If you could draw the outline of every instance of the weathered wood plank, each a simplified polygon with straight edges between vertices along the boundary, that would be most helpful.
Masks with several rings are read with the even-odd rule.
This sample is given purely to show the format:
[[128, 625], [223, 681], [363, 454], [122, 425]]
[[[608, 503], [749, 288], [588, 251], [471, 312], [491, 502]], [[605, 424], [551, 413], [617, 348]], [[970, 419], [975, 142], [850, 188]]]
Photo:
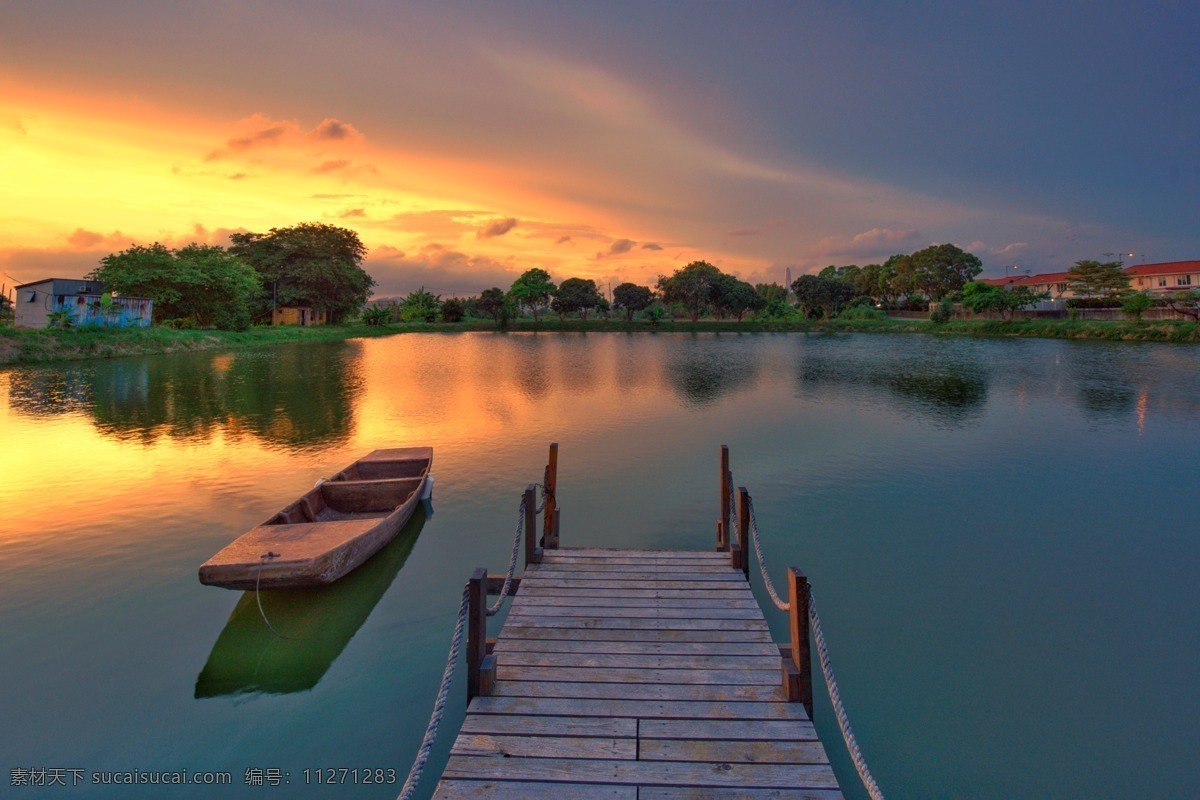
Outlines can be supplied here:
[[[774, 741], [744, 741], [732, 742], [716, 740], [639, 740], [637, 758], [646, 761], [658, 760], [771, 764], [828, 764], [828, 758], [820, 742]], [[579, 755], [584, 758], [591, 756]]]
[[600, 682], [608, 683], [697, 684], [778, 686], [780, 681], [777, 661], [775, 669], [669, 669], [541, 667], [514, 665], [501, 661], [497, 666], [497, 680]]
[[572, 781], [587, 783], [745, 788], [837, 788], [836, 778], [828, 765], [774, 765], [715, 763], [655, 762], [628, 760], [598, 760], [543, 758], [498, 758], [463, 756], [450, 756], [443, 775], [448, 778], [465, 778], [506, 779], [532, 781]]
[[783, 720], [808, 721], [802, 706], [794, 703], [706, 702], [598, 699], [572, 699], [487, 696], [475, 698], [470, 707], [471, 714], [501, 714], [543, 716], [631, 717], [643, 720], [658, 718], [698, 720], [723, 719], [738, 720]]
[[581, 668], [642, 668], [665, 669], [754, 669], [772, 672], [778, 683], [779, 656], [729, 655], [671, 655], [604, 653], [545, 653], [503, 650], [498, 661], [505, 666], [527, 666]]
[[441, 780], [433, 797], [437, 800], [527, 800], [636, 800], [638, 793], [637, 787], [631, 786], [574, 783], [502, 781], [492, 780]]
[[607, 619], [628, 618], [690, 619], [733, 619], [762, 620], [762, 615], [760, 609], [736, 608], [645, 607], [544, 606], [521, 603], [514, 604], [509, 613], [509, 618], [529, 616], [565, 618], [580, 617], [602, 617]]
[[468, 713], [461, 727], [461, 732], [471, 734], [573, 737], [598, 737], [635, 738], [637, 734], [637, 720], [628, 718], [572, 716], [508, 716]]
[[640, 800], [843, 800], [842, 792], [835, 790], [777, 789], [735, 789], [672, 787], [645, 787], [640, 789], [638, 796]]
[[521, 639], [506, 635], [498, 641], [495, 648], [496, 654], [525, 652], [534, 653], [589, 653], [659, 655], [722, 655], [772, 657], [778, 659], [778, 645], [757, 642], [667, 642], [659, 641], [637, 642], [594, 641], [589, 639], [551, 640]]
[[713, 739], [725, 741], [746, 740], [777, 741], [816, 741], [817, 736], [810, 721], [748, 721], [728, 719], [687, 720], [665, 719], [647, 719], [641, 721], [638, 734], [641, 739]]
[[615, 563], [608, 561], [591, 560], [572, 563], [552, 562], [545, 562], [529, 568], [528, 575], [547, 575], [564, 573], [597, 572], [626, 572], [633, 573], [646, 572], [658, 574], [726, 574], [744, 579], [744, 575], [727, 564], [702, 562], [691, 562], [675, 561], [671, 563], [649, 563], [643, 562], [635, 564]]
[[671, 572], [635, 568], [610, 570], [574, 569], [565, 569], [530, 570], [525, 574], [526, 579], [549, 580], [593, 581], [621, 580], [654, 581], [687, 581], [697, 583], [741, 583], [745, 586], [745, 581], [739, 571], [724, 569], [708, 571], [690, 570]]
[[[752, 630], [640, 630], [636, 629], [620, 630], [593, 629], [588, 632], [586, 638], [593, 641], [668, 642], [749, 642], [772, 643], [771, 635], [766, 629]], [[581, 640], [580, 629], [562, 626], [544, 627], [527, 622], [522, 625], [505, 626], [504, 634], [510, 639], [539, 640]]]
[[714, 553], [713, 551], [618, 548], [609, 549], [603, 548], [563, 548], [556, 551], [556, 555], [567, 557], [653, 557], [669, 559], [686, 558], [720, 558], [721, 554]]
[[692, 684], [685, 685], [663, 684], [592, 683], [565, 681], [541, 682], [508, 680], [496, 683], [492, 696], [578, 698], [640, 700], [662, 700], [716, 702], [780, 702], [785, 699], [780, 686], [752, 685], [740, 686]]
[[759, 607], [753, 596], [748, 593], [746, 597], [715, 598], [709, 595], [698, 598], [678, 598], [671, 594], [664, 597], [639, 598], [635, 597], [598, 597], [593, 595], [559, 596], [521, 596], [514, 601], [514, 608], [543, 607], [641, 608], [687, 608], [692, 609], [729, 608], [752, 609], [761, 614]]
[[623, 588], [608, 589], [590, 588], [580, 588], [569, 584], [556, 586], [530, 582], [520, 592], [519, 599], [527, 600], [538, 597], [573, 598], [641, 598], [664, 599], [709, 599], [720, 601], [727, 599], [754, 600], [754, 595], [746, 584], [726, 586], [715, 592], [709, 585], [702, 589], [685, 589], [671, 588], [645, 589]]
[[[451, 755], [471, 756], [599, 759], [637, 759], [637, 740], [629, 738], [597, 738], [538, 736], [511, 736], [480, 734], [460, 734], [452, 746]], [[668, 749], [681, 746], [681, 742], [661, 741], [656, 743]], [[698, 741], [696, 745], [707, 744]], [[811, 763], [807, 762], [787, 762], [792, 763]]]
[[[644, 589], [657, 590], [680, 589], [697, 590], [697, 583], [691, 580], [640, 580], [573, 578], [537, 578], [537, 584], [543, 587], [601, 589]], [[745, 581], [735, 578], [727, 578], [720, 581], [706, 581], [700, 588], [707, 592], [724, 590], [747, 591], [747, 585]]]
[[513, 622], [523, 627], [533, 627], [554, 626], [560, 628], [630, 630], [716, 630], [767, 631], [767, 626], [763, 619], [750, 619], [626, 618], [599, 616], [574, 617], [570, 616], [522, 614], [509, 614]]

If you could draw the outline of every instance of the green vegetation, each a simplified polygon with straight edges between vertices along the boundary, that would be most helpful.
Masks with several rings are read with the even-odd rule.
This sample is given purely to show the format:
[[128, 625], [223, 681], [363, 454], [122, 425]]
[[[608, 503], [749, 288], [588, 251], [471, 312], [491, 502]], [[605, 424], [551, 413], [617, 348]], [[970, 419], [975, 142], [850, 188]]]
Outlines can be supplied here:
[[1077, 262], [1068, 273], [1068, 282], [1077, 295], [1099, 297], [1109, 300], [1116, 301], [1130, 293], [1130, 277], [1123, 272], [1121, 261], [1101, 262], [1093, 260], [1082, 260]]

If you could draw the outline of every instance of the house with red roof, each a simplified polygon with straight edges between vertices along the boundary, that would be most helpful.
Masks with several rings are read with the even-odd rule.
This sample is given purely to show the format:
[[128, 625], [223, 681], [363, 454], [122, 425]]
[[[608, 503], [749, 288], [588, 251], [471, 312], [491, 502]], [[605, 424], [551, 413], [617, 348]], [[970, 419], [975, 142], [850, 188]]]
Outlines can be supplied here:
[[1131, 287], [1136, 291], [1146, 291], [1152, 295], [1167, 295], [1182, 291], [1200, 290], [1200, 260], [1183, 261], [1136, 265], [1131, 265], [1124, 270], [1131, 279]]

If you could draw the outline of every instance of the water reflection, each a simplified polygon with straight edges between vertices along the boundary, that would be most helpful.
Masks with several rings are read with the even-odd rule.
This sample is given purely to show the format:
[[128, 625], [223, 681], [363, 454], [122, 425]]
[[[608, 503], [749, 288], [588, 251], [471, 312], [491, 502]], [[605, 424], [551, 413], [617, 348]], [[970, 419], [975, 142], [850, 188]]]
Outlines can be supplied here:
[[[253, 591], [245, 592], [236, 605], [196, 681], [195, 698], [202, 698], [251, 692], [281, 694], [309, 690], [318, 683], [369, 616], [407, 560], [430, 512], [421, 504], [393, 542], [347, 576], [325, 588], [261, 591], [262, 614]], [[271, 631], [263, 620], [264, 613], [279, 635]]]
[[956, 351], [943, 347], [915, 354], [910, 347], [902, 354], [883, 348], [868, 349], [845, 341], [818, 341], [800, 351], [795, 364], [795, 380], [801, 394], [839, 394], [848, 388], [884, 395], [901, 414], [919, 417], [940, 427], [960, 425], [980, 415], [987, 404], [989, 372], [982, 359], [972, 358], [970, 351]]
[[759, 353], [753, 346], [753, 338], [707, 337], [694, 334], [682, 338], [682, 343], [672, 348], [663, 366], [668, 383], [686, 405], [703, 406], [711, 403], [735, 391], [751, 391], [756, 387], [758, 379]]
[[83, 364], [14, 371], [10, 377], [10, 405], [17, 413], [39, 416], [86, 412], [101, 432], [118, 439], [152, 442], [163, 436], [178, 440], [208, 440], [219, 430], [235, 436], [248, 433], [268, 443], [293, 448], [318, 447], [347, 440], [354, 424], [355, 400], [363, 384], [356, 367], [357, 345], [339, 342], [238, 352], [234, 354], [188, 353], [162, 357], [129, 358]]

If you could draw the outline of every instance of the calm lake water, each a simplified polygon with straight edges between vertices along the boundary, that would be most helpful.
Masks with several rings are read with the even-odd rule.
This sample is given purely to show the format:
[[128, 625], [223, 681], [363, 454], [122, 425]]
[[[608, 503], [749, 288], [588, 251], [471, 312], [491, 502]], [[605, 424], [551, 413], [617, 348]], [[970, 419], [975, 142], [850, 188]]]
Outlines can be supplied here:
[[[0, 372], [0, 685], [3, 689], [0, 749], [6, 795], [13, 769], [231, 771], [233, 787], [81, 787], [76, 794], [99, 797], [394, 797], [417, 749], [439, 680], [461, 587], [474, 566], [504, 569], [521, 488], [540, 477], [548, 442], [559, 441], [563, 545], [708, 548], [713, 540], [717, 446], [729, 443], [736, 481], [751, 490], [776, 580], [794, 563], [811, 577], [849, 714], [878, 782], [891, 797], [1195, 797], [1200, 734], [1200, 549], [1196, 505], [1200, 458], [1200, 347], [856, 335], [413, 334], [388, 338], [215, 354], [182, 354]], [[263, 602], [285, 640], [263, 629], [252, 595], [199, 585], [195, 569], [212, 553], [326, 476], [377, 446], [433, 445], [434, 501], [382, 555], [326, 593], [264, 593]], [[305, 782], [304, 769], [395, 768], [395, 785], [330, 787]], [[816, 721], [849, 798], [862, 796], [819, 682]], [[423, 791], [429, 795], [462, 716], [465, 689], [459, 682]], [[246, 769], [279, 770], [291, 778], [287, 788], [245, 788]], [[767, 616], [782, 642], [786, 621], [773, 609]]]

